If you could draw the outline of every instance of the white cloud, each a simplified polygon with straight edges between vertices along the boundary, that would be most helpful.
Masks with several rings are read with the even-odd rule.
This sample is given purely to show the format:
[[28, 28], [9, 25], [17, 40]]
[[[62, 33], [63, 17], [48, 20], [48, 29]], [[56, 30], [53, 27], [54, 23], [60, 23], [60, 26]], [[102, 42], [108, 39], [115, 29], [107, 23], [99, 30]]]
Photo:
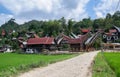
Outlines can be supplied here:
[[98, 4], [95, 8], [94, 6], [94, 10], [96, 14], [97, 18], [104, 17], [105, 17], [107, 13], [113, 14], [117, 9], [116, 8], [118, 4], [118, 1], [120, 0], [101, 0], [99, 4], [98, 2]]
[[5, 23], [6, 22], [10, 19], [13, 18], [13, 15], [7, 15], [2, 13], [1, 15], [0, 13], [0, 25]]
[[78, 3], [77, 7], [71, 11], [71, 14], [70, 12], [68, 16], [69, 18], [73, 17], [78, 20], [81, 19], [86, 18], [84, 17], [88, 17], [87, 13], [86, 8], [85, 8], [87, 4], [89, 1], [90, 0], [79, 0]]
[[16, 20], [16, 22], [20, 23], [20, 24], [33, 19], [39, 20], [44, 19], [57, 19], [63, 17], [63, 16], [68, 19], [72, 18], [76, 20], [78, 20], [82, 19], [86, 17], [88, 17], [88, 15], [86, 9], [87, 3], [91, 0], [74, 0], [76, 1], [70, 0], [8, 0], [10, 1], [6, 0], [0, 0], [0, 3], [11, 12], [12, 12], [13, 16]]
[[7, 0], [2, 0], [0, 1], [3, 5], [4, 6], [13, 13], [15, 14], [19, 14], [23, 12], [28, 12], [34, 10], [34, 9], [44, 11], [49, 13], [50, 12], [57, 7], [59, 7], [59, 0], [46, 0], [48, 1], [44, 0], [13, 0], [5, 1]]
[[30, 19], [26, 19], [22, 18], [23, 19], [16, 18], [15, 21], [16, 23], [23, 24], [26, 22], [30, 21]]
[[96, 16], [99, 18], [100, 18], [104, 17], [102, 13], [103, 12], [98, 12], [100, 11], [96, 12]]

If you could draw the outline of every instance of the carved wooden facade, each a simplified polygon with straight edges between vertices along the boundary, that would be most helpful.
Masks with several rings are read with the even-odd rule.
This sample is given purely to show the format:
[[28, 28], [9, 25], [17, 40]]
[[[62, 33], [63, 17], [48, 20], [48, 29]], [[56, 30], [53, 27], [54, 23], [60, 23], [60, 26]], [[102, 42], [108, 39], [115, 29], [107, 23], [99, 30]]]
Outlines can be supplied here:
[[113, 28], [109, 30], [110, 31], [103, 34], [103, 39], [105, 43], [115, 43], [117, 39], [118, 40], [120, 37], [120, 28], [115, 26]]

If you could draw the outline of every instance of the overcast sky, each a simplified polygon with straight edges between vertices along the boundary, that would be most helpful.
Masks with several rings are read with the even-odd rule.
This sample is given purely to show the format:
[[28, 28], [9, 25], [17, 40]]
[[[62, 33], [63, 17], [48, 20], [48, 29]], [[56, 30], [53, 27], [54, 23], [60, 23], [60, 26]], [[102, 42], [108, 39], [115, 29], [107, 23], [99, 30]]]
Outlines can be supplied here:
[[118, 4], [119, 0], [0, 0], [0, 25], [6, 22], [11, 18], [15, 18], [17, 23], [21, 24], [23, 23], [34, 19], [38, 20], [42, 20], [57, 19], [61, 19], [59, 18], [64, 17], [68, 19], [81, 20], [81, 19], [90, 17], [91, 19], [100, 18], [104, 18], [108, 12], [109, 13], [113, 14], [116, 10], [119, 10], [119, 8], [116, 9], [116, 8]]

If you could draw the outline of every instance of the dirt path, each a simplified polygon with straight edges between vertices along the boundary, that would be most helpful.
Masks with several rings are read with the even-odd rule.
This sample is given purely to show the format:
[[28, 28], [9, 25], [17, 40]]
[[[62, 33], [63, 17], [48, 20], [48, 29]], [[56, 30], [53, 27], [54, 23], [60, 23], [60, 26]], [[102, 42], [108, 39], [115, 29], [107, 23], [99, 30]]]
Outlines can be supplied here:
[[91, 77], [92, 73], [91, 75], [91, 71], [90, 67], [93, 60], [95, 56], [98, 52], [98, 51], [94, 52], [85, 53], [76, 57], [60, 62], [58, 62], [54, 64], [52, 64], [46, 67], [41, 68], [37, 68], [33, 70], [23, 74], [17, 77]]

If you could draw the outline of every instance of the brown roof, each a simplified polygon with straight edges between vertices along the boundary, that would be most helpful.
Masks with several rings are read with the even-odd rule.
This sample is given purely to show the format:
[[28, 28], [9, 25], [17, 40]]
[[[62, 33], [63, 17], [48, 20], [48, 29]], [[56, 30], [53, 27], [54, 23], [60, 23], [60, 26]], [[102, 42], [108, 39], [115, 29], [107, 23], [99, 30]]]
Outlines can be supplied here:
[[44, 37], [42, 38], [31, 38], [27, 40], [27, 45], [31, 45], [40, 44], [54, 44], [54, 38], [50, 37]]
[[2, 36], [6, 35], [6, 33], [4, 29], [2, 29]]
[[108, 36], [112, 36], [112, 33], [104, 33]]
[[85, 33], [84, 32], [86, 33], [92, 30], [90, 29], [81, 29], [81, 32]]
[[83, 35], [78, 38], [72, 38], [68, 40], [68, 43], [71, 44], [79, 44], [84, 42], [88, 37], [85, 35]]
[[110, 33], [114, 33], [118, 31], [115, 29], [110, 29], [109, 31]]

